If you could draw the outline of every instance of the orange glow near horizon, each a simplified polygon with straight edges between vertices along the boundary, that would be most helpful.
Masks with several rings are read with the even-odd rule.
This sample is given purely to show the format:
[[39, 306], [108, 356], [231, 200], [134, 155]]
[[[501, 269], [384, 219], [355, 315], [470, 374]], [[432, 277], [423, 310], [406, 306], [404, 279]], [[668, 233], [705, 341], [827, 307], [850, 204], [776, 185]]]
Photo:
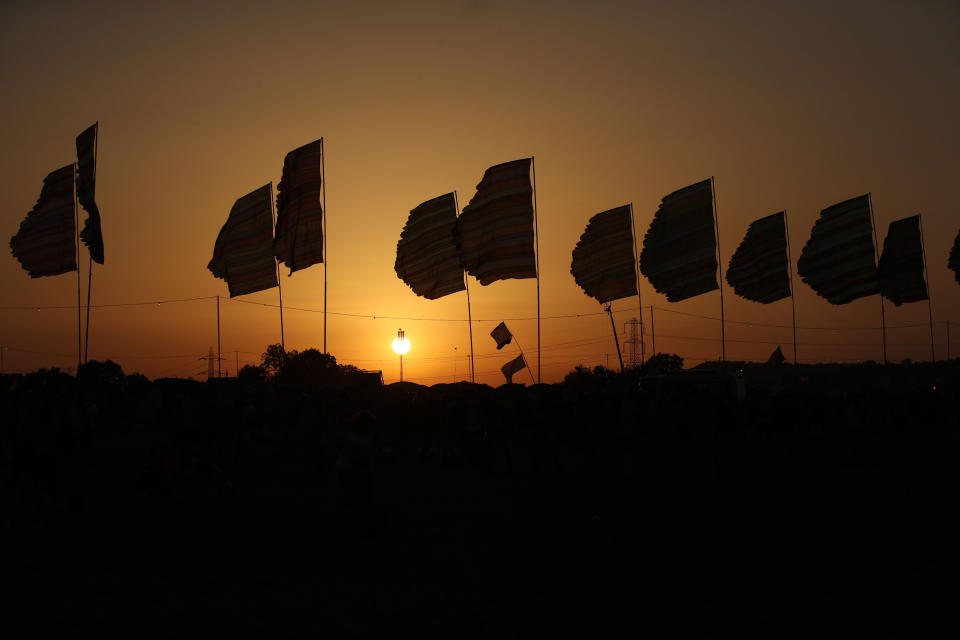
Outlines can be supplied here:
[[[425, 384], [469, 379], [470, 336], [464, 292], [433, 301], [417, 297], [394, 273], [395, 247], [409, 211], [423, 201], [456, 189], [462, 208], [488, 166], [535, 155], [540, 254], [542, 381], [557, 382], [578, 363], [590, 366], [617, 362], [609, 318], [578, 288], [569, 272], [572, 249], [592, 214], [632, 201], [639, 246], [662, 195], [715, 175], [722, 274], [751, 221], [787, 209], [793, 266], [822, 208], [871, 191], [880, 243], [891, 221], [921, 212], [939, 359], [946, 354], [946, 320], [953, 322], [953, 356], [960, 352], [960, 290], [945, 262], [960, 222], [954, 186], [958, 169], [960, 85], [951, 81], [960, 65], [960, 8], [952, 4], [876, 4], [865, 21], [862, 8], [794, 3], [734, 9], [706, 4], [537, 3], [521, 8], [496, 0], [453, 3], [347, 5], [237, 3], [229, 13], [204, 5], [140, 8], [117, 2], [97, 9], [67, 3], [15, 4], [0, 8], [3, 145], [0, 156], [2, 235], [7, 242], [36, 201], [45, 174], [75, 159], [74, 137], [96, 120], [100, 125], [96, 197], [102, 216], [106, 261], [93, 269], [92, 304], [152, 303], [91, 309], [89, 355], [150, 376], [205, 377], [204, 355], [217, 344], [217, 305], [224, 367], [256, 363], [267, 345], [281, 342], [278, 290], [229, 299], [226, 284], [206, 270], [218, 232], [235, 200], [269, 181], [278, 182], [285, 153], [316, 138], [325, 137], [328, 241], [327, 345], [338, 362], [384, 371], [387, 383], [399, 378], [390, 344], [399, 323], [418, 341], [414, 355], [404, 358], [404, 379]], [[31, 280], [8, 250], [0, 261], [0, 336], [6, 372], [76, 365], [76, 274]], [[522, 279], [483, 286], [469, 277], [477, 382], [502, 385], [501, 365], [522, 351], [537, 373], [536, 282]], [[875, 296], [834, 308], [794, 276], [801, 362], [880, 360], [880, 300]], [[681, 354], [689, 365], [719, 356], [720, 316], [717, 292], [670, 304], [641, 277], [642, 305], [654, 305], [656, 351]], [[739, 298], [724, 284], [728, 360], [765, 360], [779, 344], [792, 361], [791, 301], [762, 305]], [[285, 342], [289, 349], [323, 348], [323, 265], [289, 275], [281, 268]], [[886, 304], [890, 361], [930, 359], [927, 303]], [[620, 340], [639, 303], [635, 297], [613, 303]], [[517, 339], [499, 352], [488, 333], [503, 319]], [[650, 313], [644, 310], [647, 356], [652, 350]], [[86, 303], [87, 253], [83, 247], [80, 274]]]

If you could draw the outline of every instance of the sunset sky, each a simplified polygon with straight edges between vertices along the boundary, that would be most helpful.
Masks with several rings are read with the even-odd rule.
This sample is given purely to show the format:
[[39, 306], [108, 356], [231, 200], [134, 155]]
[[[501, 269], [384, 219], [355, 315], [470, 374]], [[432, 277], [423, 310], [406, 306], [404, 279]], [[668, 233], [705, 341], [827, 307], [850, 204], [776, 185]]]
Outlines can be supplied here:
[[[714, 175], [722, 272], [751, 221], [786, 208], [794, 266], [821, 208], [871, 191], [880, 244], [892, 220], [922, 213], [938, 358], [946, 355], [946, 320], [953, 322], [952, 356], [960, 355], [960, 288], [945, 263], [960, 224], [956, 185], [960, 171], [960, 5], [954, 2], [523, 2], [455, 0], [448, 2], [295, 2], [167, 3], [6, 1], [0, 7], [0, 115], [5, 143], [0, 150], [0, 229], [6, 244], [36, 201], [46, 174], [75, 160], [75, 137], [95, 120], [100, 122], [97, 192], [103, 227], [106, 264], [93, 266], [93, 305], [219, 296], [225, 369], [258, 361], [266, 345], [281, 340], [278, 310], [236, 301], [278, 304], [276, 288], [230, 301], [226, 284], [206, 270], [218, 232], [235, 200], [270, 181], [277, 184], [286, 152], [323, 136], [326, 148], [329, 310], [328, 320], [328, 349], [339, 361], [382, 371], [388, 383], [400, 374], [389, 343], [403, 327], [413, 347], [404, 361], [404, 379], [430, 384], [465, 379], [469, 349], [466, 297], [462, 292], [433, 302], [416, 296], [394, 273], [395, 247], [409, 211], [423, 201], [455, 189], [464, 205], [488, 166], [523, 157], [535, 156], [541, 279], [543, 382], [556, 382], [576, 364], [616, 364], [610, 321], [576, 285], [570, 273], [571, 251], [592, 214], [633, 202], [639, 244], [664, 194]], [[217, 344], [216, 301], [209, 300], [92, 309], [89, 355], [150, 376], [200, 376], [203, 355]], [[6, 372], [76, 366], [76, 273], [32, 280], [6, 247], [0, 262], [0, 338]], [[879, 296], [833, 307], [795, 277], [801, 363], [881, 359]], [[483, 286], [470, 278], [478, 382], [501, 384], [500, 366], [517, 355], [516, 344], [497, 352], [488, 332], [506, 318], [536, 371], [536, 320], [536, 303], [535, 280], [515, 280]], [[642, 305], [655, 305], [656, 350], [681, 354], [689, 365], [720, 356], [720, 322], [681, 314], [720, 317], [718, 292], [671, 304], [641, 277]], [[318, 265], [282, 278], [286, 344], [295, 349], [322, 347], [322, 315], [292, 308], [322, 310], [324, 267]], [[929, 360], [928, 306], [925, 302], [885, 307], [888, 326], [888, 339], [890, 360]], [[727, 322], [727, 359], [764, 361], [778, 344], [792, 357], [791, 330]], [[723, 284], [727, 320], [790, 326], [790, 299], [763, 306], [737, 297]], [[618, 332], [637, 311], [634, 297], [613, 303]], [[85, 302], [88, 252], [80, 252]]]

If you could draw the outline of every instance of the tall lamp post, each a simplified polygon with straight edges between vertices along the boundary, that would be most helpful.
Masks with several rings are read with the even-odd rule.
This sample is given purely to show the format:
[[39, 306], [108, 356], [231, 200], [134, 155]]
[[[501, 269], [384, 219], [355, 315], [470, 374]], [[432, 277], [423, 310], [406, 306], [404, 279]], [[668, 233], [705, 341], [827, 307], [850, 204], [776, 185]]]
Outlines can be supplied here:
[[405, 338], [405, 332], [399, 328], [397, 336], [393, 341], [392, 346], [393, 351], [400, 356], [400, 382], [403, 382], [403, 355], [409, 352], [410, 348], [410, 341]]

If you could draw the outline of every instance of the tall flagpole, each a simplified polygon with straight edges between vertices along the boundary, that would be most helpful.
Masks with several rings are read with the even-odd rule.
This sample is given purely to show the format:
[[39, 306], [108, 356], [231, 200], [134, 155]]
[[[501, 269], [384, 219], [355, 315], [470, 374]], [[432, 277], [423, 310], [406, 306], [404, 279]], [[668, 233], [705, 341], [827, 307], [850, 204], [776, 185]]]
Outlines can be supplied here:
[[927, 262], [925, 252], [925, 244], [923, 236], [922, 218], [918, 213], [918, 220], [920, 229], [921, 243], [924, 267], [924, 279], [925, 281], [928, 306], [930, 333], [931, 362], [936, 362], [935, 356], [933, 318], [932, 313], [932, 303], [930, 287], [929, 274], [927, 267]]
[[620, 372], [623, 373], [624, 368], [622, 355], [620, 347], [617, 333], [616, 328], [613, 317], [612, 309], [610, 304], [607, 304], [604, 310], [608, 313], [610, 319], [619, 361], [620, 367]]
[[[464, 283], [466, 292], [468, 311], [468, 320], [470, 343], [470, 362], [471, 382], [475, 384], [474, 351], [474, 346], [472, 328], [472, 316], [468, 280], [466, 270], [463, 271]], [[456, 212], [458, 219], [460, 214], [457, 190], [454, 191]]]
[[537, 383], [542, 383], [541, 358], [541, 327], [540, 290], [539, 267], [539, 246], [538, 217], [536, 191], [535, 157], [531, 155], [531, 165], [533, 176], [534, 216], [536, 251], [535, 257], [536, 261], [537, 295], [537, 335], [538, 357], [538, 366]]
[[[885, 315], [882, 292], [877, 291], [880, 298], [881, 306], [882, 337], [883, 357], [884, 364], [888, 363], [887, 354]], [[879, 243], [877, 237], [876, 225], [872, 205], [872, 193], [868, 193], [868, 201], [875, 244], [875, 266], [879, 261]]]
[[532, 383], [536, 385], [536, 381], [533, 375], [528, 362], [527, 361], [523, 349], [515, 335], [514, 334], [513, 339], [516, 343], [521, 356], [523, 357], [525, 365], [531, 378]]
[[322, 207], [323, 242], [324, 278], [324, 300], [323, 305], [324, 309], [323, 324], [323, 345], [324, 353], [328, 353], [327, 348], [327, 282], [328, 266], [327, 243], [326, 207], [325, 188], [326, 183], [324, 139], [322, 136], [320, 140], [321, 154], [321, 171], [322, 175], [321, 182], [323, 202]]
[[218, 343], [217, 356], [218, 378], [221, 377], [221, 340], [220, 317], [220, 304], [219, 306], [220, 297], [218, 294], [216, 297], [217, 319], [217, 341]]
[[716, 199], [714, 182], [714, 178], [712, 175], [710, 179], [713, 204], [713, 214], [715, 225], [715, 237], [717, 248], [717, 257], [719, 280], [720, 301], [721, 311], [721, 334], [722, 346], [721, 361], [725, 363], [725, 323], [723, 295], [723, 284], [722, 267], [720, 253], [719, 233], [718, 226]]
[[77, 272], [77, 302], [78, 338], [78, 360], [77, 375], [79, 375], [79, 369], [82, 363], [82, 342], [81, 319], [81, 278], [79, 269], [80, 259], [80, 249], [78, 207], [77, 191], [76, 187], [77, 167], [77, 163], [74, 163], [73, 187], [74, 203], [75, 225], [75, 245], [76, 249], [75, 264]]
[[[636, 249], [636, 239], [634, 215], [633, 204], [630, 203], [631, 228], [633, 239], [633, 244], [635, 275], [639, 307], [640, 329], [641, 366], [645, 363], [645, 346], [643, 334], [643, 329], [642, 298], [640, 288], [639, 274], [638, 255]], [[634, 363], [635, 361], [635, 351], [634, 353]]]
[[[88, 251], [89, 262], [88, 267], [88, 294], [86, 316], [86, 323], [84, 351], [84, 364], [88, 359], [89, 333], [92, 273], [92, 254]], [[97, 158], [99, 135], [99, 127], [97, 122], [96, 135], [94, 141], [94, 155], [93, 178], [94, 189], [96, 182], [96, 176]], [[78, 253], [78, 269], [79, 267], [79, 251]]]
[[790, 279], [791, 304], [792, 312], [793, 339], [794, 357], [794, 365], [797, 365], [797, 326], [795, 302], [795, 295], [793, 277], [792, 254], [791, 254], [789, 230], [788, 226], [787, 211], [784, 209], [784, 221], [788, 258], [788, 271]]
[[[283, 313], [282, 295], [281, 278], [279, 272], [279, 263], [274, 255], [276, 277], [277, 281], [279, 299], [281, 334], [281, 347], [285, 354], [284, 330]], [[274, 199], [272, 185], [272, 180], [269, 184], [270, 188], [270, 200], [272, 227], [275, 227], [276, 222], [274, 208]]]
[[[83, 361], [85, 364], [88, 360], [89, 334], [90, 311], [91, 295], [92, 273], [92, 256], [89, 256], [88, 277], [88, 292], [86, 314], [85, 336], [84, 345], [84, 352]], [[78, 254], [78, 266], [79, 264], [79, 252]]]
[[472, 318], [468, 280], [466, 270], [463, 274], [464, 278], [464, 282], [467, 296], [468, 310], [468, 319], [470, 343], [470, 364], [471, 382], [475, 384], [474, 351], [474, 345], [472, 329]]
[[[654, 311], [654, 306], [652, 305], [650, 306], [651, 324], [651, 328], [652, 350], [652, 356], [656, 356], [655, 341], [655, 334]], [[641, 310], [641, 316], [642, 314], [642, 308]]]

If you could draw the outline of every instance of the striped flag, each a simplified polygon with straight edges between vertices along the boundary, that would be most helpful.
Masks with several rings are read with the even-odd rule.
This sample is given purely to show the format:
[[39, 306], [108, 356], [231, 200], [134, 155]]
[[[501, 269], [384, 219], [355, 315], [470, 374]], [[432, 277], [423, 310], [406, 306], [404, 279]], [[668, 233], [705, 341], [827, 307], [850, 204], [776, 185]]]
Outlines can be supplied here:
[[290, 152], [285, 157], [282, 176], [277, 189], [277, 215], [274, 245], [274, 254], [279, 261], [286, 264], [292, 273], [323, 261], [323, 214], [321, 202], [322, 182], [322, 138]]
[[484, 286], [501, 279], [537, 278], [534, 248], [534, 213], [532, 200], [533, 190], [530, 178], [531, 158], [525, 158], [490, 167], [485, 173], [474, 196], [464, 209], [458, 221], [456, 231], [461, 265]]
[[278, 286], [275, 263], [272, 248], [272, 238], [271, 183], [262, 187], [238, 199], [233, 206], [225, 223], [219, 232], [208, 268], [214, 276], [227, 281], [231, 298]]
[[95, 123], [80, 134], [76, 139], [78, 163], [76, 181], [78, 201], [88, 215], [79, 236], [89, 250], [91, 259], [100, 264], [104, 264], [104, 250], [99, 209], [95, 201], [96, 158], [98, 123]]
[[513, 336], [503, 321], [489, 334], [497, 342], [497, 349], [499, 350], [511, 342]]
[[507, 384], [512, 383], [512, 375], [526, 367], [526, 364], [522, 352], [518, 357], [508, 362], [501, 367], [501, 370], [506, 379]]
[[11, 238], [10, 243], [13, 255], [19, 260], [22, 266], [33, 278], [56, 275], [77, 270], [75, 206], [74, 193], [75, 165], [71, 164], [52, 172], [46, 177], [37, 203], [22, 222], [17, 233]]
[[684, 300], [719, 288], [716, 275], [718, 265], [716, 255], [716, 241], [711, 180], [705, 180], [669, 194], [664, 197], [645, 236], [640, 257], [640, 269], [657, 291], [663, 294], [672, 302]]
[[803, 249], [797, 263], [797, 273], [819, 295], [835, 305], [845, 304], [859, 298], [879, 293], [869, 195], [864, 195], [834, 205], [823, 210], [812, 230], [810, 238]]
[[452, 192], [420, 204], [411, 211], [397, 245], [395, 268], [397, 275], [418, 295], [433, 300], [465, 289], [463, 270], [461, 266], [454, 236], [457, 221], [455, 197]]
[[898, 306], [904, 303], [928, 299], [927, 286], [924, 277], [924, 263], [920, 224], [920, 217], [918, 215], [891, 222], [877, 267], [881, 294]]
[[731, 258], [726, 274], [726, 280], [734, 289], [735, 293], [749, 300], [766, 304], [791, 296], [785, 221], [785, 212], [780, 212], [754, 221], [749, 227], [743, 240]]
[[626, 205], [595, 215], [591, 218], [572, 253], [571, 274], [585, 293], [601, 303], [632, 296], [637, 294], [636, 266], [630, 205]]
[[959, 230], [950, 253], [948, 261], [948, 268], [954, 271], [957, 282], [960, 284], [960, 232]]

